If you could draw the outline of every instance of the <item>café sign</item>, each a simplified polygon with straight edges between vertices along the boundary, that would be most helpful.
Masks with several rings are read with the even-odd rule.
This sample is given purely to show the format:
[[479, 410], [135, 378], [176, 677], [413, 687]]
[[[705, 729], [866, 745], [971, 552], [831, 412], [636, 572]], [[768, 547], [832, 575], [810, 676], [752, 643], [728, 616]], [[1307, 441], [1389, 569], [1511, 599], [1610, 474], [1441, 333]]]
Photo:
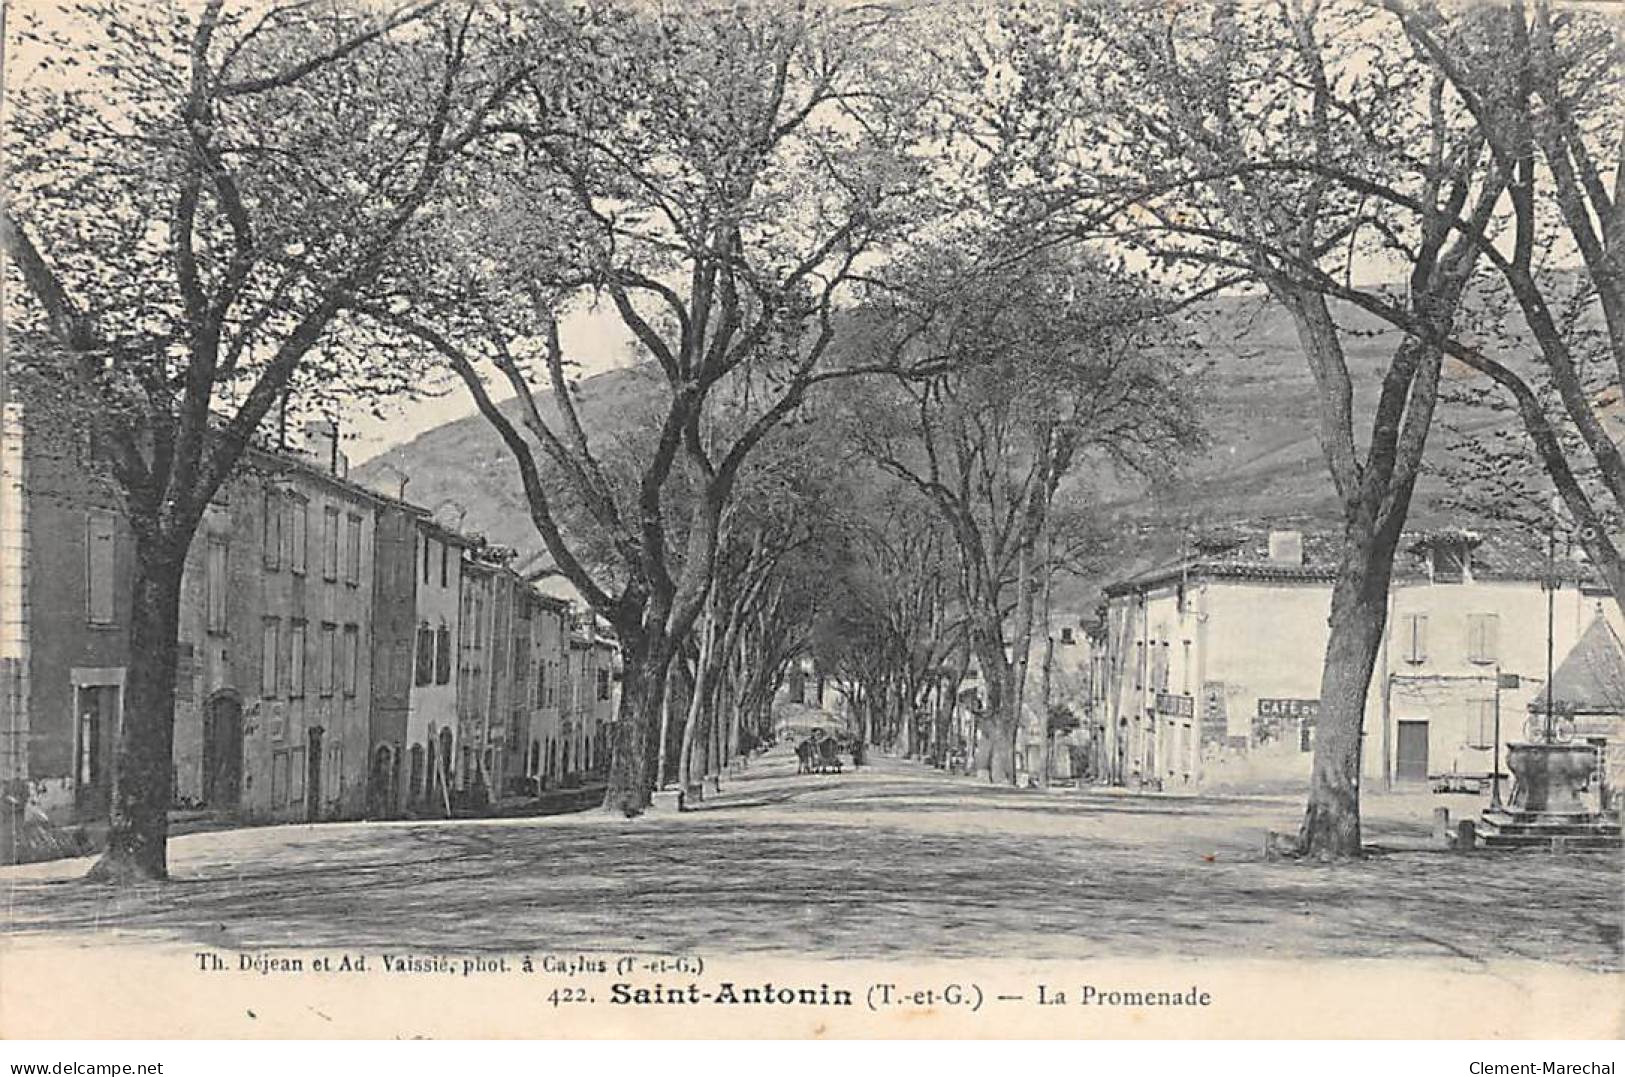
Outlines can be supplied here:
[[1318, 716], [1320, 701], [1315, 699], [1260, 698], [1257, 702], [1257, 712], [1260, 717], [1297, 718], [1307, 720], [1311, 725]]

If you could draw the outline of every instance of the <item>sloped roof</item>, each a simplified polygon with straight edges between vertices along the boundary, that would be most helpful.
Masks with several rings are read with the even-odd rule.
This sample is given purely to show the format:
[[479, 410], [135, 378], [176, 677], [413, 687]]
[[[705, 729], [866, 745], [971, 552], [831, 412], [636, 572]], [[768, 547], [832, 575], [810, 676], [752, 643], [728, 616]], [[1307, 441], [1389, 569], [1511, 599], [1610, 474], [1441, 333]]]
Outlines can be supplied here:
[[[1183, 578], [1219, 578], [1311, 582], [1335, 581], [1342, 536], [1332, 531], [1300, 530], [1304, 559], [1301, 564], [1269, 561], [1267, 528], [1233, 529], [1222, 551], [1211, 551], [1157, 565], [1104, 586], [1107, 596], [1129, 593]], [[1505, 530], [1472, 535], [1470, 562], [1474, 580], [1540, 581], [1549, 571], [1544, 537]], [[1439, 533], [1407, 532], [1401, 539], [1395, 558], [1393, 575], [1396, 580], [1429, 578], [1423, 546]], [[1559, 579], [1565, 584], [1578, 584], [1595, 593], [1607, 593], [1601, 577], [1591, 566], [1560, 555], [1553, 566]], [[1198, 536], [1197, 547], [1208, 544]]]
[[[1553, 708], [1557, 713], [1588, 714], [1625, 714], [1625, 649], [1604, 616], [1598, 615], [1574, 647], [1555, 670], [1552, 679]], [[1541, 690], [1529, 704], [1529, 710], [1544, 713], [1546, 709], [1547, 692]]]

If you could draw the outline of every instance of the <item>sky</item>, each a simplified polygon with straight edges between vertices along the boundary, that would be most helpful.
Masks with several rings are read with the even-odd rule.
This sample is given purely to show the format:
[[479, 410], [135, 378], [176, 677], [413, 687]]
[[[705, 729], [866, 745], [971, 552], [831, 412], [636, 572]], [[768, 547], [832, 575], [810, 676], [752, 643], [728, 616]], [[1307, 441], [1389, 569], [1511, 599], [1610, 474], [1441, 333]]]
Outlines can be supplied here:
[[[360, 408], [344, 417], [342, 433], [344, 451], [352, 464], [360, 464], [431, 429], [475, 413], [476, 408], [468, 391], [457, 382], [447, 394], [431, 398], [393, 401], [384, 406], [384, 418], [375, 418]], [[566, 355], [578, 363], [581, 378], [634, 363], [631, 336], [609, 303], [595, 307], [584, 307], [570, 311], [560, 322], [560, 338]], [[512, 394], [495, 394], [495, 379], [486, 381], [498, 401], [512, 398]]]

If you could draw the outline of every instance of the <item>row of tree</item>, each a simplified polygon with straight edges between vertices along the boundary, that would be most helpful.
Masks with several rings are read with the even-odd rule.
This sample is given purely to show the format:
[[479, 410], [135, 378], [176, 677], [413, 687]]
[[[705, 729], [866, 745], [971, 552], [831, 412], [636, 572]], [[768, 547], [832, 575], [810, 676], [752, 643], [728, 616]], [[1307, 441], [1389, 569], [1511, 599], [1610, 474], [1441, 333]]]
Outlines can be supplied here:
[[[1610, 426], [1625, 366], [1625, 192], [1619, 24], [1605, 14], [1522, 0], [1444, 7], [1431, 0], [1051, 0], [1039, 3], [658, 5], [531, 0], [235, 5], [87, 0], [10, 28], [5, 148], [10, 168], [2, 232], [34, 374], [87, 406], [137, 541], [132, 671], [118, 752], [109, 850], [96, 871], [114, 879], [164, 876], [181, 565], [204, 509], [269, 417], [336, 394], [386, 399], [447, 377], [467, 390], [512, 457], [538, 537], [560, 573], [615, 627], [626, 661], [606, 806], [635, 815], [673, 768], [687, 784], [736, 749], [793, 656], [818, 648], [877, 713], [905, 715], [904, 738], [949, 655], [973, 656], [987, 684], [989, 775], [1009, 780], [1037, 589], [1032, 582], [1090, 546], [1078, 509], [1094, 483], [1152, 474], [1201, 442], [1181, 310], [1217, 292], [1253, 289], [1289, 311], [1318, 390], [1321, 444], [1344, 517], [1303, 853], [1358, 854], [1358, 737], [1392, 566], [1448, 363], [1478, 374], [1520, 418], [1517, 447], [1541, 462], [1594, 562], [1625, 595], [1616, 533], [1625, 473]], [[660, 389], [642, 428], [613, 439], [582, 421], [561, 314], [586, 301], [612, 309]], [[1348, 304], [1378, 315], [1402, 334], [1374, 392], [1353, 384], [1337, 312]], [[853, 499], [830, 474], [859, 460], [890, 480], [881, 501]]]

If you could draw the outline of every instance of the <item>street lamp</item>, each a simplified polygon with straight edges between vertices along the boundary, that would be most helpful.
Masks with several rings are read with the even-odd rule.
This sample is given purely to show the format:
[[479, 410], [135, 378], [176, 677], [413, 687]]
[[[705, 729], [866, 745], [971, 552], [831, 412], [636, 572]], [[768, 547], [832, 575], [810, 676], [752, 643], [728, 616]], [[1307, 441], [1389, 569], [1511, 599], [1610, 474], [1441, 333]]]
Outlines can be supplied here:
[[1500, 783], [1501, 711], [1501, 693], [1503, 689], [1517, 689], [1520, 684], [1519, 674], [1503, 674], [1498, 664], [1496, 670], [1496, 689], [1494, 705], [1493, 756], [1492, 769], [1492, 793], [1491, 808], [1498, 811], [1502, 806]]

